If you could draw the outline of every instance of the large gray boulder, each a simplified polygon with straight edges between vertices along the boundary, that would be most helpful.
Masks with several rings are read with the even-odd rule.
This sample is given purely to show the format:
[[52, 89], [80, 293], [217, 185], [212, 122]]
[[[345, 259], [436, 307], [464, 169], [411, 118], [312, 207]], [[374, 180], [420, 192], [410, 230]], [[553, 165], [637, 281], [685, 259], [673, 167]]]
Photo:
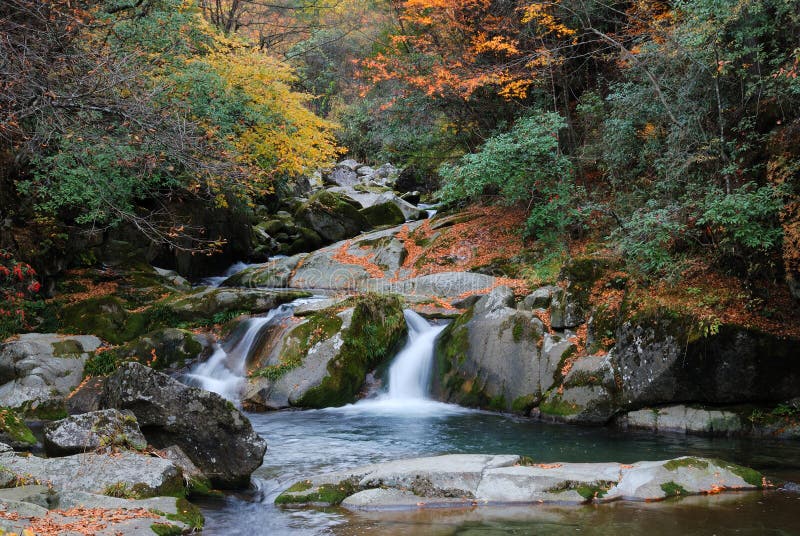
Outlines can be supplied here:
[[125, 363], [106, 380], [101, 403], [103, 407], [133, 411], [149, 443], [160, 449], [175, 444], [179, 446], [193, 462], [218, 488], [233, 488], [248, 486], [251, 474], [261, 465], [267, 447], [266, 442], [256, 434], [247, 418], [229, 402], [217, 394], [184, 385], [163, 374], [137, 363]]
[[615, 463], [563, 463], [537, 464], [514, 455], [465, 455], [461, 454], [388, 462], [312, 478], [299, 482], [276, 498], [276, 504], [320, 504], [341, 505], [350, 509], [379, 509], [441, 507], [471, 507], [489, 505], [527, 505], [544, 503], [577, 504], [594, 502], [601, 503], [617, 500], [640, 501], [657, 501], [672, 497], [734, 490], [759, 489], [763, 486], [762, 477], [757, 471], [716, 460], [687, 457], [664, 461], [641, 462], [630, 465]]
[[561, 362], [574, 348], [571, 343], [543, 345], [545, 331], [542, 322], [531, 313], [514, 308], [514, 296], [508, 287], [498, 287], [482, 298], [467, 312], [446, 328], [436, 344], [437, 385], [436, 390], [440, 399], [461, 404], [527, 413], [557, 381]]
[[131, 412], [121, 412], [115, 409], [109, 409], [73, 416], [45, 425], [44, 430], [44, 445], [46, 453], [50, 456], [61, 456], [104, 449], [123, 448], [138, 450], [144, 450], [147, 446], [147, 441], [140, 431], [136, 418]]
[[279, 326], [283, 331], [267, 357], [262, 363], [263, 367], [248, 380], [242, 400], [245, 408], [261, 411], [281, 409], [301, 405], [304, 397], [312, 389], [319, 388], [329, 375], [328, 366], [337, 357], [343, 345], [342, 332], [350, 327], [354, 309], [350, 308], [338, 313], [318, 313], [302, 319], [296, 319], [287, 326]]
[[42, 458], [35, 456], [19, 456], [12, 452], [0, 452], [0, 464], [8, 471], [20, 476], [23, 481], [47, 482], [59, 490], [79, 491], [100, 494], [117, 493], [123, 495], [134, 495], [140, 497], [149, 497], [181, 494], [184, 488], [183, 479], [179, 470], [170, 461], [129, 451], [123, 451], [112, 455], [89, 453], [53, 458]]
[[64, 402], [66, 397], [83, 379], [84, 365], [89, 355], [102, 345], [100, 339], [93, 336], [67, 336], [63, 335], [30, 333], [21, 335], [16, 339], [0, 345], [0, 406], [17, 408], [27, 413], [44, 417], [64, 412]]
[[731, 325], [721, 325], [716, 333], [703, 332], [697, 321], [686, 316], [663, 311], [641, 316], [632, 321], [627, 322], [617, 329], [614, 353], [614, 365], [621, 380], [620, 405], [626, 409], [637, 409], [648, 406], [672, 404], [678, 401], [690, 401], [700, 404], [779, 403], [800, 395], [800, 362], [797, 358], [800, 341], [790, 338], [783, 338]]
[[205, 288], [183, 296], [175, 300], [164, 303], [163, 306], [177, 319], [187, 321], [210, 320], [215, 315], [236, 312], [246, 312], [254, 314], [266, 312], [300, 297], [306, 296], [306, 294], [284, 290], [266, 290], [255, 288]]

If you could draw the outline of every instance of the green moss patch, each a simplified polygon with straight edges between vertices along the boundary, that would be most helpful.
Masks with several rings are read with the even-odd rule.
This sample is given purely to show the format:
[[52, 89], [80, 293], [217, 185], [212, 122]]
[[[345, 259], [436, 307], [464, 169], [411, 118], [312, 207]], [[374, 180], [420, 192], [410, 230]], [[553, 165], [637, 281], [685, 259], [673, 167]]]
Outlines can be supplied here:
[[179, 536], [183, 534], [183, 529], [175, 525], [168, 523], [153, 523], [150, 527], [155, 534], [159, 536]]
[[686, 489], [681, 486], [673, 481], [668, 482], [664, 483], [660, 486], [666, 497], [684, 496], [689, 494]]
[[204, 525], [205, 520], [199, 508], [184, 498], [178, 498], [176, 501], [176, 506], [177, 512], [174, 514], [167, 514], [166, 516], [169, 520], [182, 522], [193, 529], [201, 529]]
[[578, 405], [564, 401], [560, 395], [556, 394], [555, 396], [548, 397], [538, 406], [542, 414], [554, 416], [568, 416], [580, 413], [581, 409]]
[[36, 444], [37, 440], [30, 429], [16, 411], [10, 408], [0, 407], [0, 436], [4, 436], [16, 445], [27, 445], [32, 446]]
[[702, 469], [707, 469], [709, 464], [704, 460], [692, 457], [686, 457], [668, 461], [664, 464], [664, 468], [670, 471], [675, 471], [682, 467], [686, 467]]
[[763, 474], [753, 469], [728, 462], [720, 460], [714, 460], [715, 464], [730, 471], [741, 478], [747, 483], [752, 486], [760, 488], [763, 487], [764, 479]]
[[275, 500], [275, 505], [323, 504], [336, 506], [342, 503], [344, 499], [358, 491], [357, 486], [348, 480], [337, 484], [324, 484], [314, 489], [309, 488], [309, 493], [295, 492], [288, 490], [280, 495]]

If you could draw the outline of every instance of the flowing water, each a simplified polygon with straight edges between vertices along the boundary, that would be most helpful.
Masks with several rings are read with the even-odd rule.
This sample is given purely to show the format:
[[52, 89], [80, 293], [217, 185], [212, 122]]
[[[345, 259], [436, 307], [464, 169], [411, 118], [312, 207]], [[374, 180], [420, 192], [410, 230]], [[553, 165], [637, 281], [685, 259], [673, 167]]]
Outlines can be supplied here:
[[[389, 370], [388, 390], [372, 399], [341, 408], [309, 411], [288, 411], [249, 415], [254, 427], [270, 443], [263, 466], [253, 475], [255, 490], [200, 502], [206, 517], [205, 534], [213, 536], [288, 535], [443, 535], [485, 536], [489, 535], [644, 534], [655, 536], [730, 534], [759, 535], [800, 534], [800, 495], [781, 491], [739, 493], [668, 501], [662, 504], [618, 504], [578, 507], [543, 505], [528, 507], [350, 513], [337, 508], [321, 509], [280, 510], [272, 505], [276, 496], [291, 484], [308, 476], [393, 459], [449, 453], [511, 453], [527, 455], [542, 463], [562, 461], [615, 461], [627, 463], [689, 455], [719, 457], [758, 468], [771, 477], [800, 481], [800, 443], [658, 435], [542, 423], [519, 418], [470, 410], [429, 400], [425, 397], [434, 339], [442, 327], [430, 326], [414, 313], [406, 313], [410, 339]], [[244, 338], [257, 328], [251, 324]], [[234, 348], [246, 346], [244, 339]]]

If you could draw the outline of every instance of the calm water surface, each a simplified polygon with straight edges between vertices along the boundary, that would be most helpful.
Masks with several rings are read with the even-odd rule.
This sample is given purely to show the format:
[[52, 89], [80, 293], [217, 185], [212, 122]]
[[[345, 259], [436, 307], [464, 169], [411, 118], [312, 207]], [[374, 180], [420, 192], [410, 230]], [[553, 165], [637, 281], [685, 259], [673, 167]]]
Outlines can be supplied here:
[[615, 461], [625, 463], [690, 455], [718, 457], [757, 468], [773, 478], [800, 481], [800, 443], [769, 442], [677, 436], [665, 436], [540, 423], [508, 416], [469, 411], [441, 404], [423, 403], [416, 405], [359, 405], [334, 410], [292, 411], [249, 415], [256, 430], [270, 443], [263, 467], [253, 475], [257, 491], [202, 502], [207, 521], [204, 534], [226, 536], [251, 535], [448, 535], [591, 535], [644, 534], [648, 536], [713, 535], [800, 535], [800, 495], [780, 491], [725, 494], [720, 496], [687, 498], [658, 504], [624, 503], [582, 507], [546, 506], [352, 514], [339, 509], [319, 510], [279, 510], [272, 505], [275, 497], [294, 482], [308, 476], [386, 460], [449, 453], [509, 453], [527, 455], [541, 462], [586, 462]]

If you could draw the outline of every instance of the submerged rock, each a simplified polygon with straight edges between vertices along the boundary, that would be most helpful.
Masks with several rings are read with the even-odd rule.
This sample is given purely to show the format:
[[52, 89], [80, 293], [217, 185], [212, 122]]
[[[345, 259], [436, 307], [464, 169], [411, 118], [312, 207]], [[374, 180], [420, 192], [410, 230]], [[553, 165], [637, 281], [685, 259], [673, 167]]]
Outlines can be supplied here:
[[179, 446], [199, 469], [219, 488], [235, 488], [248, 486], [251, 474], [261, 465], [267, 447], [265, 441], [256, 434], [247, 418], [228, 401], [216, 394], [184, 385], [170, 377], [137, 363], [126, 363], [105, 381], [101, 406], [133, 411], [148, 442], [159, 448], [175, 445]]
[[577, 504], [618, 500], [639, 501], [656, 501], [671, 497], [734, 490], [759, 489], [764, 485], [761, 474], [753, 470], [722, 461], [687, 457], [664, 461], [641, 462], [630, 465], [614, 463], [563, 463], [537, 464], [513, 455], [447, 455], [382, 463], [333, 474], [316, 477], [299, 482], [280, 495], [275, 502], [280, 505], [341, 505], [351, 509], [381, 509], [450, 506], [458, 507], [488, 505], [555, 503]]

